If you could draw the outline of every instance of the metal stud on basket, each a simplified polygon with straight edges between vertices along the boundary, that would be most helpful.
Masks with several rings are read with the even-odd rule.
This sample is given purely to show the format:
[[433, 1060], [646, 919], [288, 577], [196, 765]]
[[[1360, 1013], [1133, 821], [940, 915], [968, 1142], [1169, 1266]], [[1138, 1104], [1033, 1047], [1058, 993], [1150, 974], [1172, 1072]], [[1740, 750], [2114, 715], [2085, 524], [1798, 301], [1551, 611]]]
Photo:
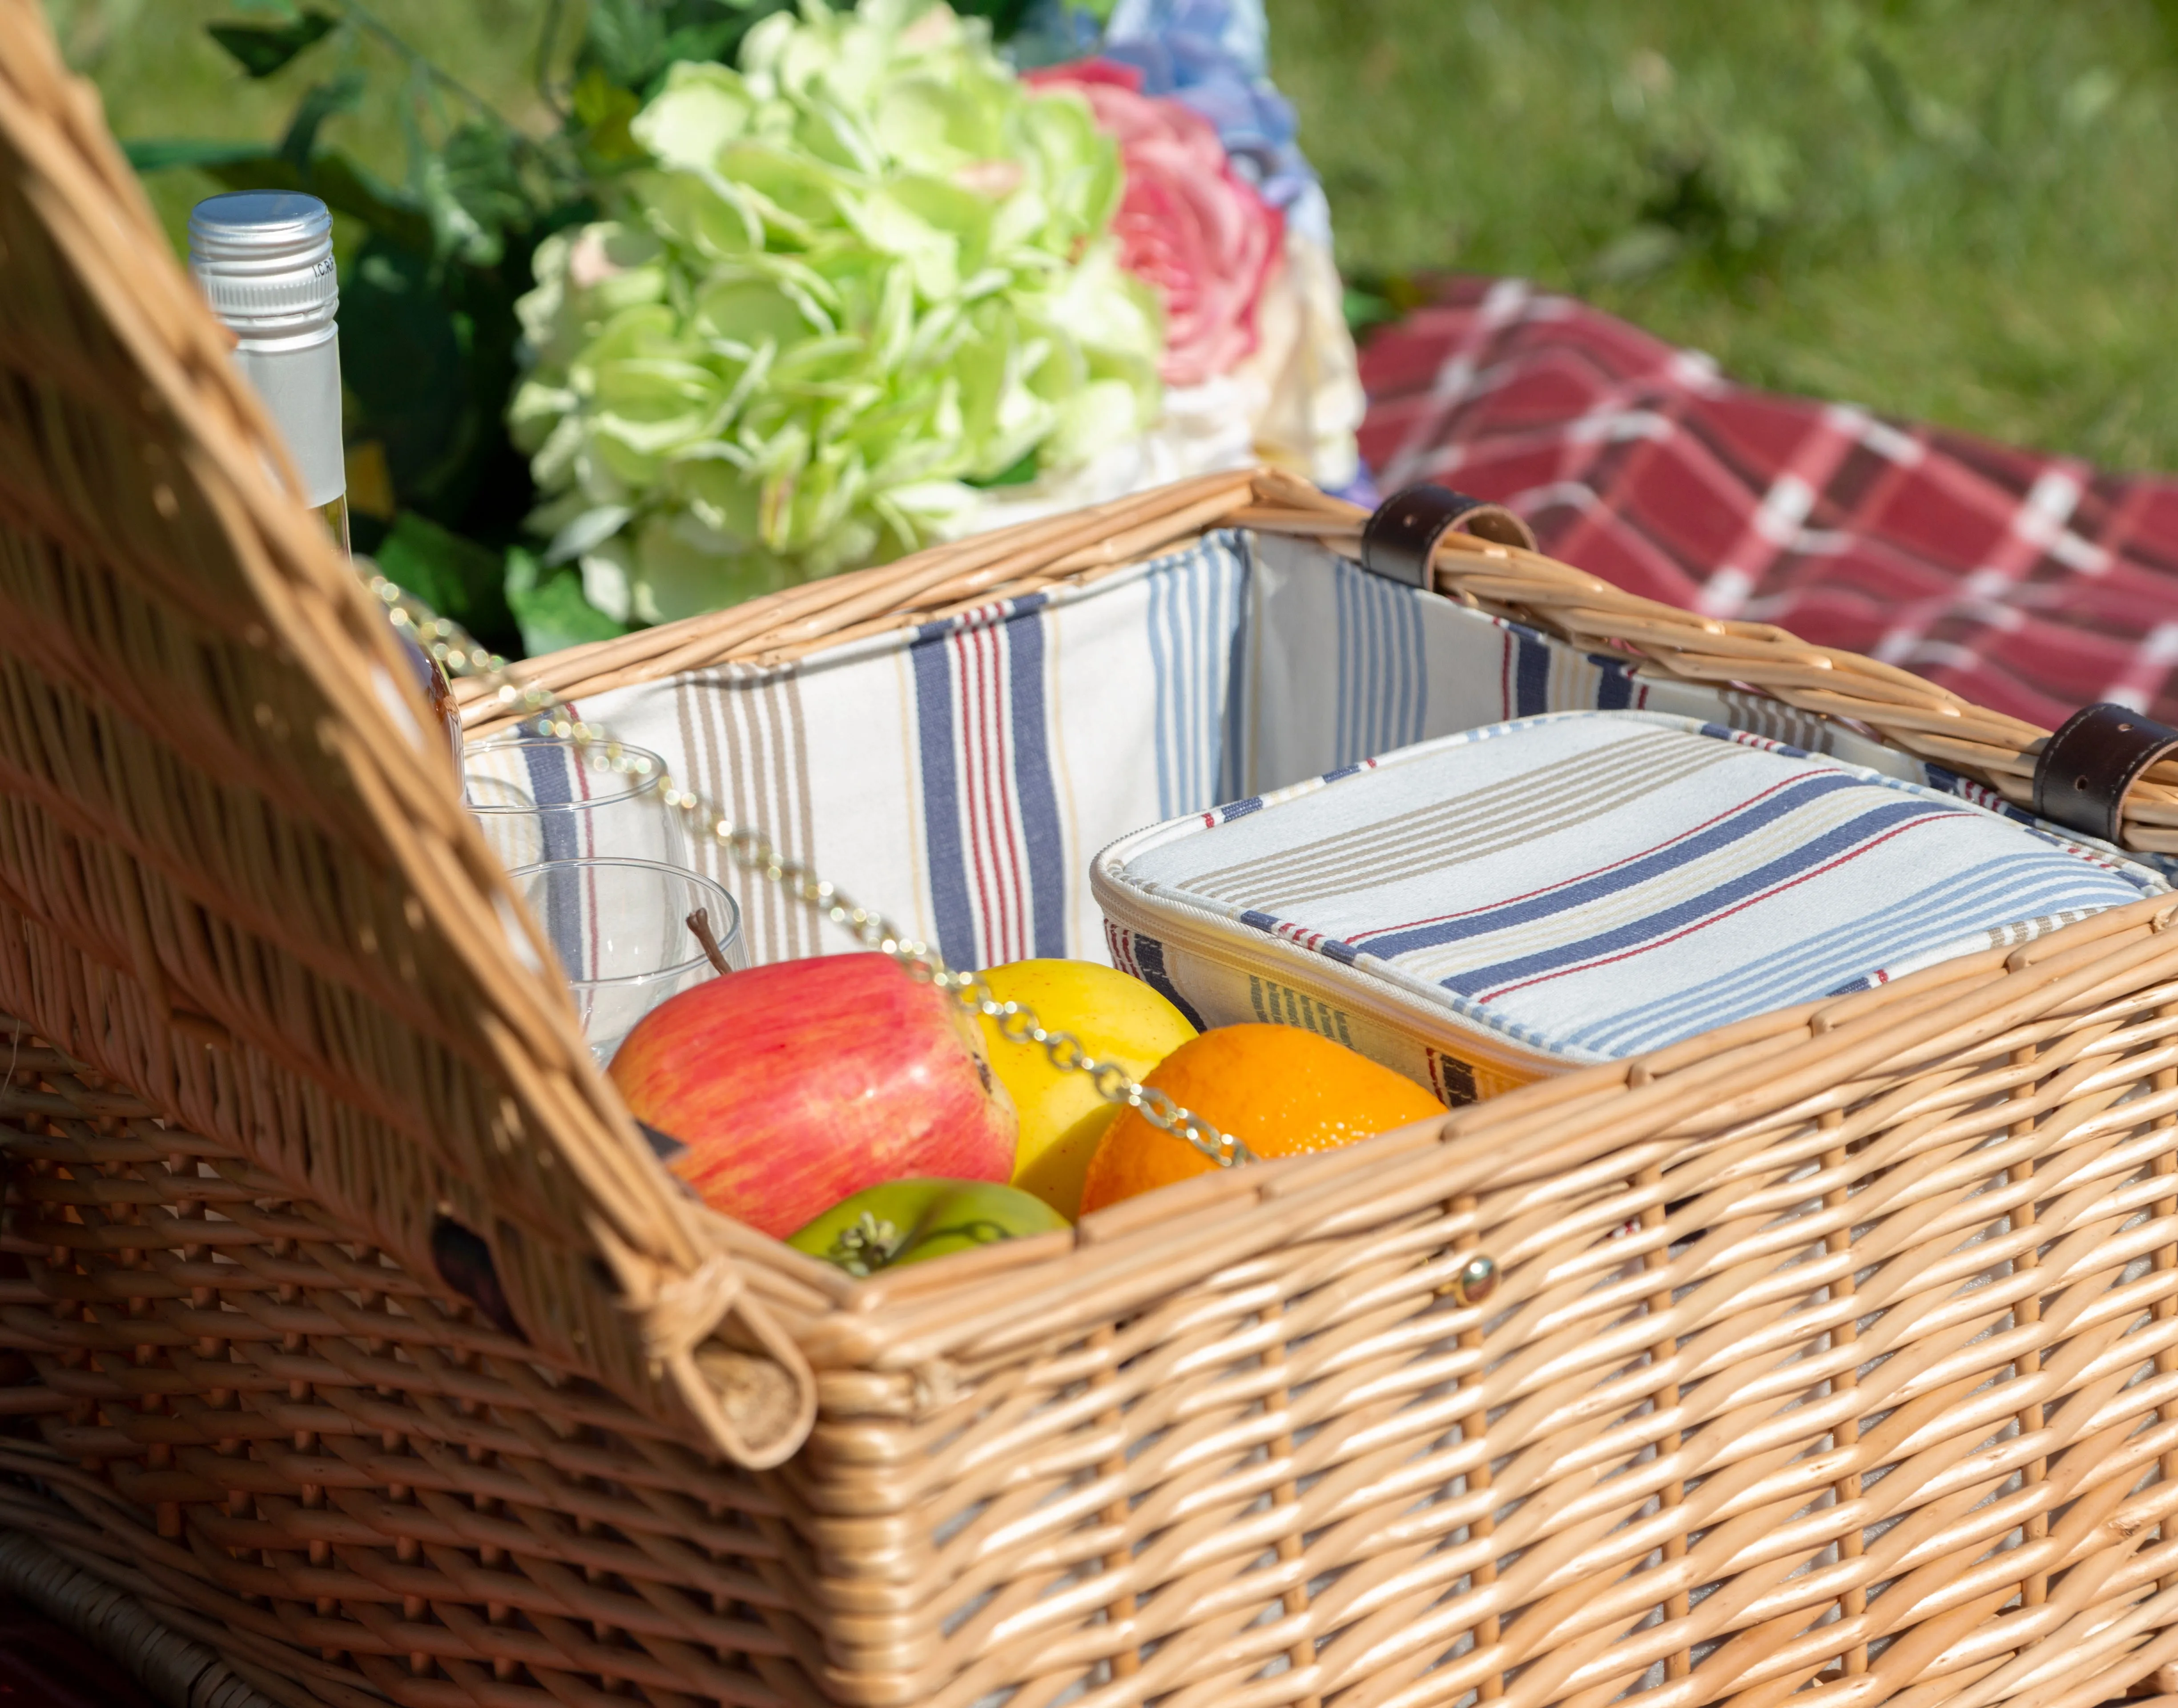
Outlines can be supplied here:
[[1500, 1277], [1496, 1260], [1480, 1251], [1469, 1254], [1450, 1286], [1451, 1294], [1462, 1306], [1479, 1306], [1491, 1298], [1497, 1290]]

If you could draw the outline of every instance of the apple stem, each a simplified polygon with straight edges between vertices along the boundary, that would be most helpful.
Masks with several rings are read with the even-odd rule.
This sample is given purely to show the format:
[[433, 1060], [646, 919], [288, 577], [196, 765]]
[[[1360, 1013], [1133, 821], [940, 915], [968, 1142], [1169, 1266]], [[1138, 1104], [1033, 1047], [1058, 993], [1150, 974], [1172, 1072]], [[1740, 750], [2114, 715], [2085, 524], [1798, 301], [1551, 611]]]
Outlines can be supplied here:
[[727, 961], [709, 924], [707, 910], [699, 906], [687, 917], [686, 923], [692, 934], [696, 938], [706, 957], [720, 975], [729, 974], [735, 970]]

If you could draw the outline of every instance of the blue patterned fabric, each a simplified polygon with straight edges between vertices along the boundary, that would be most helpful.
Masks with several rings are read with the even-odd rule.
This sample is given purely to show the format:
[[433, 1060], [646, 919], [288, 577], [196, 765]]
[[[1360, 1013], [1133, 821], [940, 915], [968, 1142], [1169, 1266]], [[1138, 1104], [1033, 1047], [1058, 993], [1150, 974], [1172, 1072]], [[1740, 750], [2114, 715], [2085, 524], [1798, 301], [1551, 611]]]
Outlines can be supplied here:
[[922, 805], [938, 939], [947, 955], [967, 966], [1065, 954], [1064, 849], [1049, 754], [1040, 594], [1006, 604], [993, 621], [933, 622], [917, 630], [909, 649], [914, 672], [917, 748], [921, 757]]
[[[1770, 700], [1639, 676], [1623, 656], [1588, 654], [1517, 624], [1374, 577], [1306, 542], [1219, 532], [1185, 550], [1080, 586], [994, 603], [912, 630], [871, 637], [780, 666], [711, 669], [618, 691], [583, 709], [627, 738], [665, 754], [676, 775], [923, 938], [964, 967], [1042, 955], [1098, 955], [1110, 948], [1087, 876], [1097, 851], [1131, 830], [1224, 803], [1228, 817], [1283, 787], [1422, 742], [1542, 712], [1596, 709], [1665, 711], [1820, 750], [1989, 806], [1988, 791]], [[752, 955], [759, 961], [851, 949], [854, 943], [767, 884], [713, 866], [736, 892]]]
[[1350, 1029], [1349, 1010], [1405, 1012], [1444, 1037], [1463, 1026], [1499, 1046], [1499, 1064], [1517, 1070], [1622, 1057], [1769, 1010], [1865, 988], [1973, 950], [2008, 946], [2165, 888], [2148, 868], [1907, 782], [1717, 724], [1644, 712], [1576, 712], [1524, 718], [1410, 747], [1305, 784], [1183, 818], [1119, 841], [1098, 858], [1094, 879], [1108, 917], [1155, 947], [1164, 976], [1212, 1024], [1246, 1018], [1260, 1004], [1260, 976], [1316, 962], [1316, 978], [1288, 981]]
[[1341, 764], [1349, 764], [1419, 741], [1424, 731], [1429, 694], [1420, 610], [1399, 586], [1341, 561], [1333, 571], [1338, 691], [1335, 712], [1334, 747]]
[[1214, 536], [1199, 550], [1172, 562], [1148, 581], [1147, 646], [1156, 716], [1154, 753], [1160, 813], [1169, 816], [1234, 791], [1239, 786], [1239, 711], [1233, 697], [1243, 681], [1243, 661], [1236, 654], [1245, 632], [1242, 616], [1248, 592], [1249, 556], [1233, 536]]

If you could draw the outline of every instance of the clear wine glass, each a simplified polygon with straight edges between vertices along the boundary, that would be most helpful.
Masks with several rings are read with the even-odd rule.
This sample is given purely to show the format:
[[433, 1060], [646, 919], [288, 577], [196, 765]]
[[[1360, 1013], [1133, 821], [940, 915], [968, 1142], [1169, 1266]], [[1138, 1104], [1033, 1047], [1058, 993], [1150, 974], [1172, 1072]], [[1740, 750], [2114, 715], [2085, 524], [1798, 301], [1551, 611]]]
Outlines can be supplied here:
[[586, 1037], [600, 1064], [608, 1063], [629, 1032], [653, 1007], [724, 972], [747, 969], [738, 906], [722, 885], [694, 872], [656, 862], [613, 858], [579, 858], [534, 864], [508, 874], [554, 949], [572, 989]]
[[586, 752], [571, 742], [522, 736], [480, 743], [464, 754], [465, 798], [490, 844], [509, 870], [548, 862], [593, 858], [645, 859], [685, 868], [692, 862], [680, 815], [662, 802], [665, 760], [649, 750], [623, 745], [615, 760], [594, 747]]

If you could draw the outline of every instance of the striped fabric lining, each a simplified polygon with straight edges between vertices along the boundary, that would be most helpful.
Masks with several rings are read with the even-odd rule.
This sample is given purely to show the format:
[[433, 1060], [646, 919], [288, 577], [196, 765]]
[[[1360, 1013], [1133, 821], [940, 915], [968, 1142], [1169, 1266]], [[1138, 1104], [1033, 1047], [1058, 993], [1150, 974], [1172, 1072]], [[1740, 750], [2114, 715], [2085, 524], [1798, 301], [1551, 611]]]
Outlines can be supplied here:
[[[2099, 911], [2091, 906], [2061, 906], [2049, 911], [2026, 911], [2073, 893], [2069, 874], [2052, 869], [2045, 856], [2033, 854], [1991, 862], [1920, 890], [1874, 919], [1852, 921], [1778, 949], [1776, 957], [1634, 1014], [1568, 1032], [1570, 1043], [1608, 1055], [1635, 1054], [1725, 1022], [1721, 1018], [1789, 1005], [1803, 995], [1840, 996], [1881, 984], [1909, 971], [1985, 948], [2013, 946]], [[2019, 913], [2004, 923], [1962, 933], [1958, 921], [1978, 910]]]
[[1429, 696], [1421, 610], [1410, 590], [1339, 560], [1333, 580], [1337, 673], [1334, 697], [1334, 744], [1338, 764], [1348, 764], [1420, 741], [1424, 736]]
[[[583, 765], [576, 762], [571, 752], [533, 746], [522, 751], [525, 771], [535, 801], [539, 806], [568, 805], [589, 795], [589, 779]], [[541, 860], [550, 861], [573, 859], [595, 851], [580, 846], [580, 830], [586, 828], [577, 814], [542, 816], [540, 819]]]
[[1843, 861], [1862, 858], [1913, 827], [1943, 823], [1954, 811], [1926, 802], [1869, 801], [1852, 779], [1814, 775], [1775, 785], [1709, 823], [1666, 838], [1613, 865], [1461, 915], [1348, 938], [1384, 960], [1401, 960], [1446, 988], [1486, 1001], [1527, 983], [1639, 949], [1718, 914], [1756, 901]]
[[[870, 637], [781, 667], [725, 666], [615, 691], [583, 709], [628, 739], [654, 749], [741, 823], [763, 825], [791, 852], [895, 917], [963, 966], [1023, 955], [1101, 953], [1101, 920], [1086, 879], [1088, 856], [1135, 827], [1192, 813], [1234, 820], [1280, 798], [1295, 781], [1368, 763], [1378, 753], [1524, 715], [1587, 708], [1662, 710], [1834, 749], [1985, 805], [1985, 790], [1755, 698], [1629, 674], [1626, 658], [1584, 653], [1508, 621], [1376, 578], [1305, 541], [1229, 532], [1086, 585], [999, 602], [903, 633]], [[742, 901], [751, 956], [758, 963], [856, 947], [770, 885], [726, 870], [705, 850], [698, 859]], [[1306, 888], [1277, 891], [1282, 906], [1309, 905]]]
[[1392, 983], [1457, 1015], [1570, 1062], [1623, 1057], [1769, 1010], [1867, 986], [1958, 953], [2021, 940], [2165, 887], [2153, 872], [1918, 787], [1721, 725], [1649, 713], [1568, 713], [1513, 722], [1412, 747], [1345, 781], [1294, 786], [1239, 813], [1197, 814], [1122, 840], [1099, 859], [1099, 873], [1151, 918], [1172, 914], [1174, 935], [1213, 935], [1244, 956], [1250, 933], [1262, 933]]
[[1728, 758], [1725, 751], [1688, 746], [1661, 731], [1606, 752], [1574, 755], [1465, 797], [1427, 807], [1389, 824], [1368, 825], [1276, 856], [1203, 873], [1190, 886], [1203, 896], [1273, 910], [1375, 886], [1423, 866], [1439, 872], [1521, 846], [1562, 826], [1570, 801], [1585, 815], [1600, 815]]
[[[539, 746], [521, 749], [534, 798], [539, 806], [568, 805], [589, 795], [589, 777], [572, 751]], [[595, 930], [583, 931], [577, 911], [564, 906], [546, 908], [542, 923], [554, 952], [563, 967], [579, 969], [589, 963], [595, 949]], [[542, 814], [538, 820], [541, 860], [548, 862], [577, 859], [595, 852], [594, 847], [582, 846], [594, 840], [581, 834], [589, 829], [583, 814]]]
[[[648, 728], [638, 739], [666, 751], [669, 765], [741, 824], [761, 824], [805, 859], [821, 866], [831, 851], [830, 839], [821, 835], [813, 802], [801, 681], [792, 671], [732, 665], [676, 680], [670, 690], [671, 744]], [[818, 953], [819, 930], [813, 916], [780, 890], [733, 865], [715, 845], [699, 838], [694, 851], [697, 868], [729, 889], [741, 907], [746, 941], [766, 944], [768, 959], [790, 959]]]
[[950, 620], [925, 624], [911, 643], [924, 829], [937, 937], [944, 953], [957, 965], [988, 966], [1065, 953], [1064, 859], [1048, 737], [1041, 594], [1032, 594], [990, 613], [997, 621]]
[[1168, 974], [1162, 941], [1141, 935], [1108, 921], [1105, 927], [1108, 956], [1113, 966], [1150, 985], [1174, 1005], [1198, 1032], [1207, 1029], [1204, 1019]]
[[1245, 611], [1250, 589], [1250, 557], [1241, 537], [1229, 533], [1207, 536], [1202, 548], [1168, 559], [1148, 580], [1147, 643], [1150, 685], [1156, 702], [1154, 758], [1160, 813], [1170, 817], [1242, 792], [1241, 739], [1244, 720], [1237, 698], [1245, 685]]
[[1931, 762], [1916, 767], [1930, 790], [1966, 802], [2028, 828], [2038, 834], [2077, 847], [2088, 857], [2111, 862], [2136, 864], [2157, 873], [2165, 882], [2178, 882], [2178, 855], [2148, 851], [2121, 851], [2102, 842], [2084, 839], [2073, 841], [2073, 832], [2035, 816], [2032, 812], [2006, 799], [1996, 790]]

